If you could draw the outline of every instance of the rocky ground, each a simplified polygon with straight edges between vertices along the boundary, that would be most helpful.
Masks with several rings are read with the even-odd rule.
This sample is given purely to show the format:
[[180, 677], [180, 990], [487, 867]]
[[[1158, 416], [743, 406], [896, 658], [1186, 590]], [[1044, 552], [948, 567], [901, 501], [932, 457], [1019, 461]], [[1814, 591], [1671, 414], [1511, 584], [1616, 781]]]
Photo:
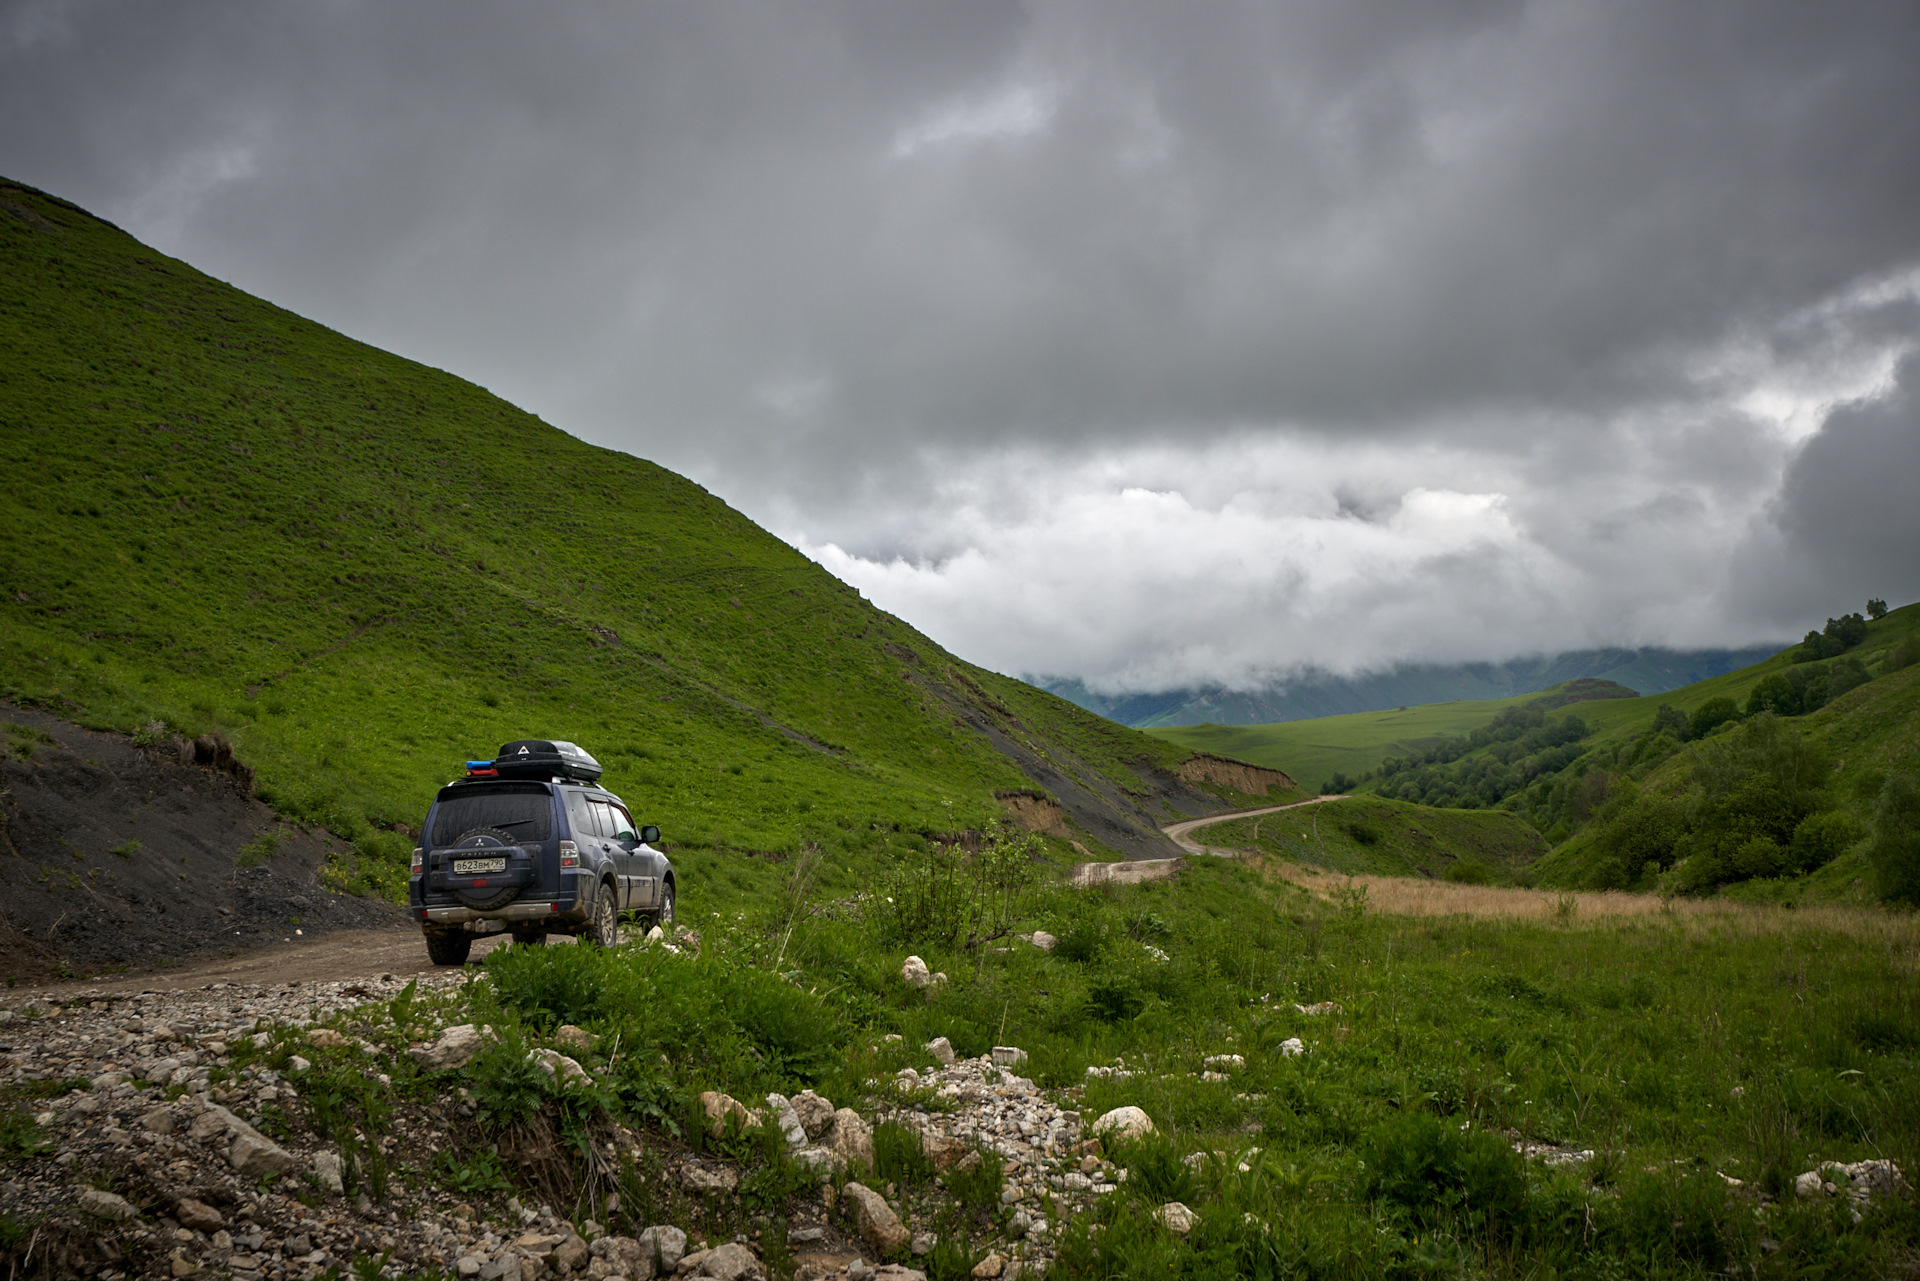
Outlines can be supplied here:
[[[975, 1277], [1028, 1278], [1046, 1272], [1063, 1227], [1124, 1188], [1127, 1172], [1107, 1159], [1102, 1142], [1151, 1130], [1152, 1119], [1130, 1106], [1084, 1121], [1076, 1089], [1044, 1091], [1018, 1073], [1026, 1055], [1010, 1045], [964, 1060], [941, 1038], [913, 1052], [926, 1066], [905, 1068], [857, 1110], [807, 1092], [745, 1103], [711, 1091], [700, 1099], [710, 1140], [695, 1144], [594, 1116], [587, 1152], [568, 1151], [537, 1124], [482, 1129], [476, 1067], [503, 1042], [474, 1012], [486, 1009], [480, 972], [456, 969], [415, 977], [389, 971], [357, 980], [261, 983], [217, 981], [170, 991], [106, 991], [87, 985], [8, 992], [0, 1014], [0, 1259], [14, 1276], [187, 1277], [304, 1281], [325, 1276], [502, 1278], [577, 1277], [923, 1281], [960, 1204], [973, 1228], [967, 1263]], [[618, 1050], [566, 1025], [508, 1058], [550, 1078], [548, 1099], [593, 1086]], [[1793, 1195], [1865, 1203], [1905, 1186], [1891, 1162], [1824, 1163], [1800, 1176]], [[871, 1178], [877, 1138], [918, 1147], [934, 1177], [899, 1186]], [[761, 1142], [786, 1149], [786, 1185], [769, 1198], [764, 1161], [732, 1161]], [[1592, 1152], [1548, 1148], [1512, 1135], [1516, 1149], [1549, 1165], [1592, 1160]], [[587, 1171], [564, 1197], [523, 1190], [556, 1185], [554, 1162]], [[1187, 1206], [1169, 1202], [1152, 1213], [1176, 1234], [1194, 1223]], [[1204, 1073], [1229, 1081], [1245, 1064], [1232, 1054], [1208, 1057]], [[1246, 1168], [1259, 1150], [1188, 1154]], [[1119, 1062], [1089, 1075], [1118, 1076], [1137, 1070]], [[700, 941], [683, 929], [677, 943], [693, 951]]]
[[[1021, 1052], [1004, 1047], [993, 1057], [958, 1061], [943, 1040], [926, 1047], [930, 1070], [901, 1073], [902, 1102], [866, 1117], [811, 1094], [770, 1097], [753, 1110], [719, 1094], [704, 1098], [714, 1130], [771, 1119], [819, 1183], [790, 1202], [775, 1234], [770, 1216], [742, 1218], [736, 1204], [742, 1168], [655, 1134], [606, 1124], [607, 1168], [622, 1160], [659, 1184], [648, 1197], [681, 1213], [627, 1234], [498, 1192], [449, 1190], [440, 1153], [470, 1152], [476, 1128], [459, 1069], [494, 1040], [489, 1029], [459, 1022], [470, 973], [454, 971], [412, 979], [390, 973], [355, 981], [260, 984], [216, 982], [183, 991], [10, 993], [0, 1023], [0, 1254], [19, 1275], [126, 1277], [200, 1276], [283, 1281], [337, 1274], [495, 1278], [693, 1276], [911, 1281], [932, 1244], [938, 1200], [846, 1179], [872, 1162], [872, 1125], [893, 1118], [921, 1132], [925, 1153], [943, 1174], [974, 1169], [991, 1153], [1003, 1163], [1004, 1236], [986, 1243], [977, 1275], [1013, 1278], [1043, 1270], [1049, 1257], [1048, 1197], [1057, 1217], [1112, 1191], [1121, 1177], [1082, 1136], [1078, 1114], [1015, 1073]], [[326, 1094], [314, 1062], [330, 1057], [384, 1088], [410, 1062], [433, 1088], [398, 1097], [385, 1134], [323, 1137]], [[531, 1055], [563, 1085], [600, 1069], [592, 1037], [566, 1027]], [[618, 1195], [585, 1201], [618, 1218]], [[418, 1013], [395, 1027], [394, 997]], [[717, 1220], [739, 1225], [728, 1239], [709, 1230]]]

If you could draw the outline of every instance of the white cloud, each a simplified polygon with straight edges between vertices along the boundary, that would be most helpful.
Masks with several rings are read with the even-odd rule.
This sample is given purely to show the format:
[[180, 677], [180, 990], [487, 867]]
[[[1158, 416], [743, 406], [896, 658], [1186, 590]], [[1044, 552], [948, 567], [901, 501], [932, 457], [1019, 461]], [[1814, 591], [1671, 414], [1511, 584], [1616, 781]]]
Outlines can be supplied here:
[[1038, 133], [1052, 120], [1058, 105], [1058, 92], [1050, 87], [1015, 84], [988, 95], [945, 102], [897, 131], [889, 155], [896, 160], [908, 159], [932, 149], [961, 144], [1014, 139]]

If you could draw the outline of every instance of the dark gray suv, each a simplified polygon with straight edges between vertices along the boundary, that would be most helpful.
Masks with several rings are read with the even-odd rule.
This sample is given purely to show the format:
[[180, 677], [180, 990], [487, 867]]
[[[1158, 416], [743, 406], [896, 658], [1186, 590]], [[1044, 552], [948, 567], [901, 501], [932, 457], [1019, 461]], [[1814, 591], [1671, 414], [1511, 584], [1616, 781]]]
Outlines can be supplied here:
[[410, 910], [421, 921], [430, 958], [439, 965], [464, 965], [475, 937], [506, 930], [517, 943], [540, 943], [551, 933], [571, 934], [603, 947], [618, 944], [621, 917], [672, 928], [676, 888], [674, 870], [666, 855], [653, 847], [661, 839], [657, 826], [636, 826], [621, 798], [598, 786], [599, 763], [572, 743], [523, 739], [504, 746], [494, 762], [468, 762], [468, 775], [441, 788], [429, 810], [413, 860], [409, 889]]

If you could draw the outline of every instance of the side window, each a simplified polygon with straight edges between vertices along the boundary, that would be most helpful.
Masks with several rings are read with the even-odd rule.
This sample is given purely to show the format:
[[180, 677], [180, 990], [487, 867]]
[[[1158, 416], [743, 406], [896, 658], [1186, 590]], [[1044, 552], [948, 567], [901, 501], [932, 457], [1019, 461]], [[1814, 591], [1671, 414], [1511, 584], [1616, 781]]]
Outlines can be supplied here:
[[592, 804], [585, 795], [578, 792], [567, 792], [568, 811], [575, 838], [596, 837], [601, 834], [594, 812], [598, 807]]
[[605, 817], [609, 819], [612, 825], [609, 835], [614, 839], [632, 842], [638, 839], [632, 822], [622, 807], [616, 804], [608, 804]]

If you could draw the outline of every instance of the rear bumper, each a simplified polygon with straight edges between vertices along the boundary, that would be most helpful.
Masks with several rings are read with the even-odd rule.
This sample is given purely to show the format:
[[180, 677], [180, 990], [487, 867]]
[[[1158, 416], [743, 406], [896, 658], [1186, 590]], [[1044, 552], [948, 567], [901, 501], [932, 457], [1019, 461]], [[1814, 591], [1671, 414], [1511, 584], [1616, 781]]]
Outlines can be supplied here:
[[426, 906], [413, 909], [417, 919], [429, 924], [448, 925], [487, 921], [508, 922], [523, 922], [537, 919], [576, 924], [582, 918], [574, 905], [542, 900], [529, 901], [517, 900], [501, 908], [484, 911], [464, 906]]

